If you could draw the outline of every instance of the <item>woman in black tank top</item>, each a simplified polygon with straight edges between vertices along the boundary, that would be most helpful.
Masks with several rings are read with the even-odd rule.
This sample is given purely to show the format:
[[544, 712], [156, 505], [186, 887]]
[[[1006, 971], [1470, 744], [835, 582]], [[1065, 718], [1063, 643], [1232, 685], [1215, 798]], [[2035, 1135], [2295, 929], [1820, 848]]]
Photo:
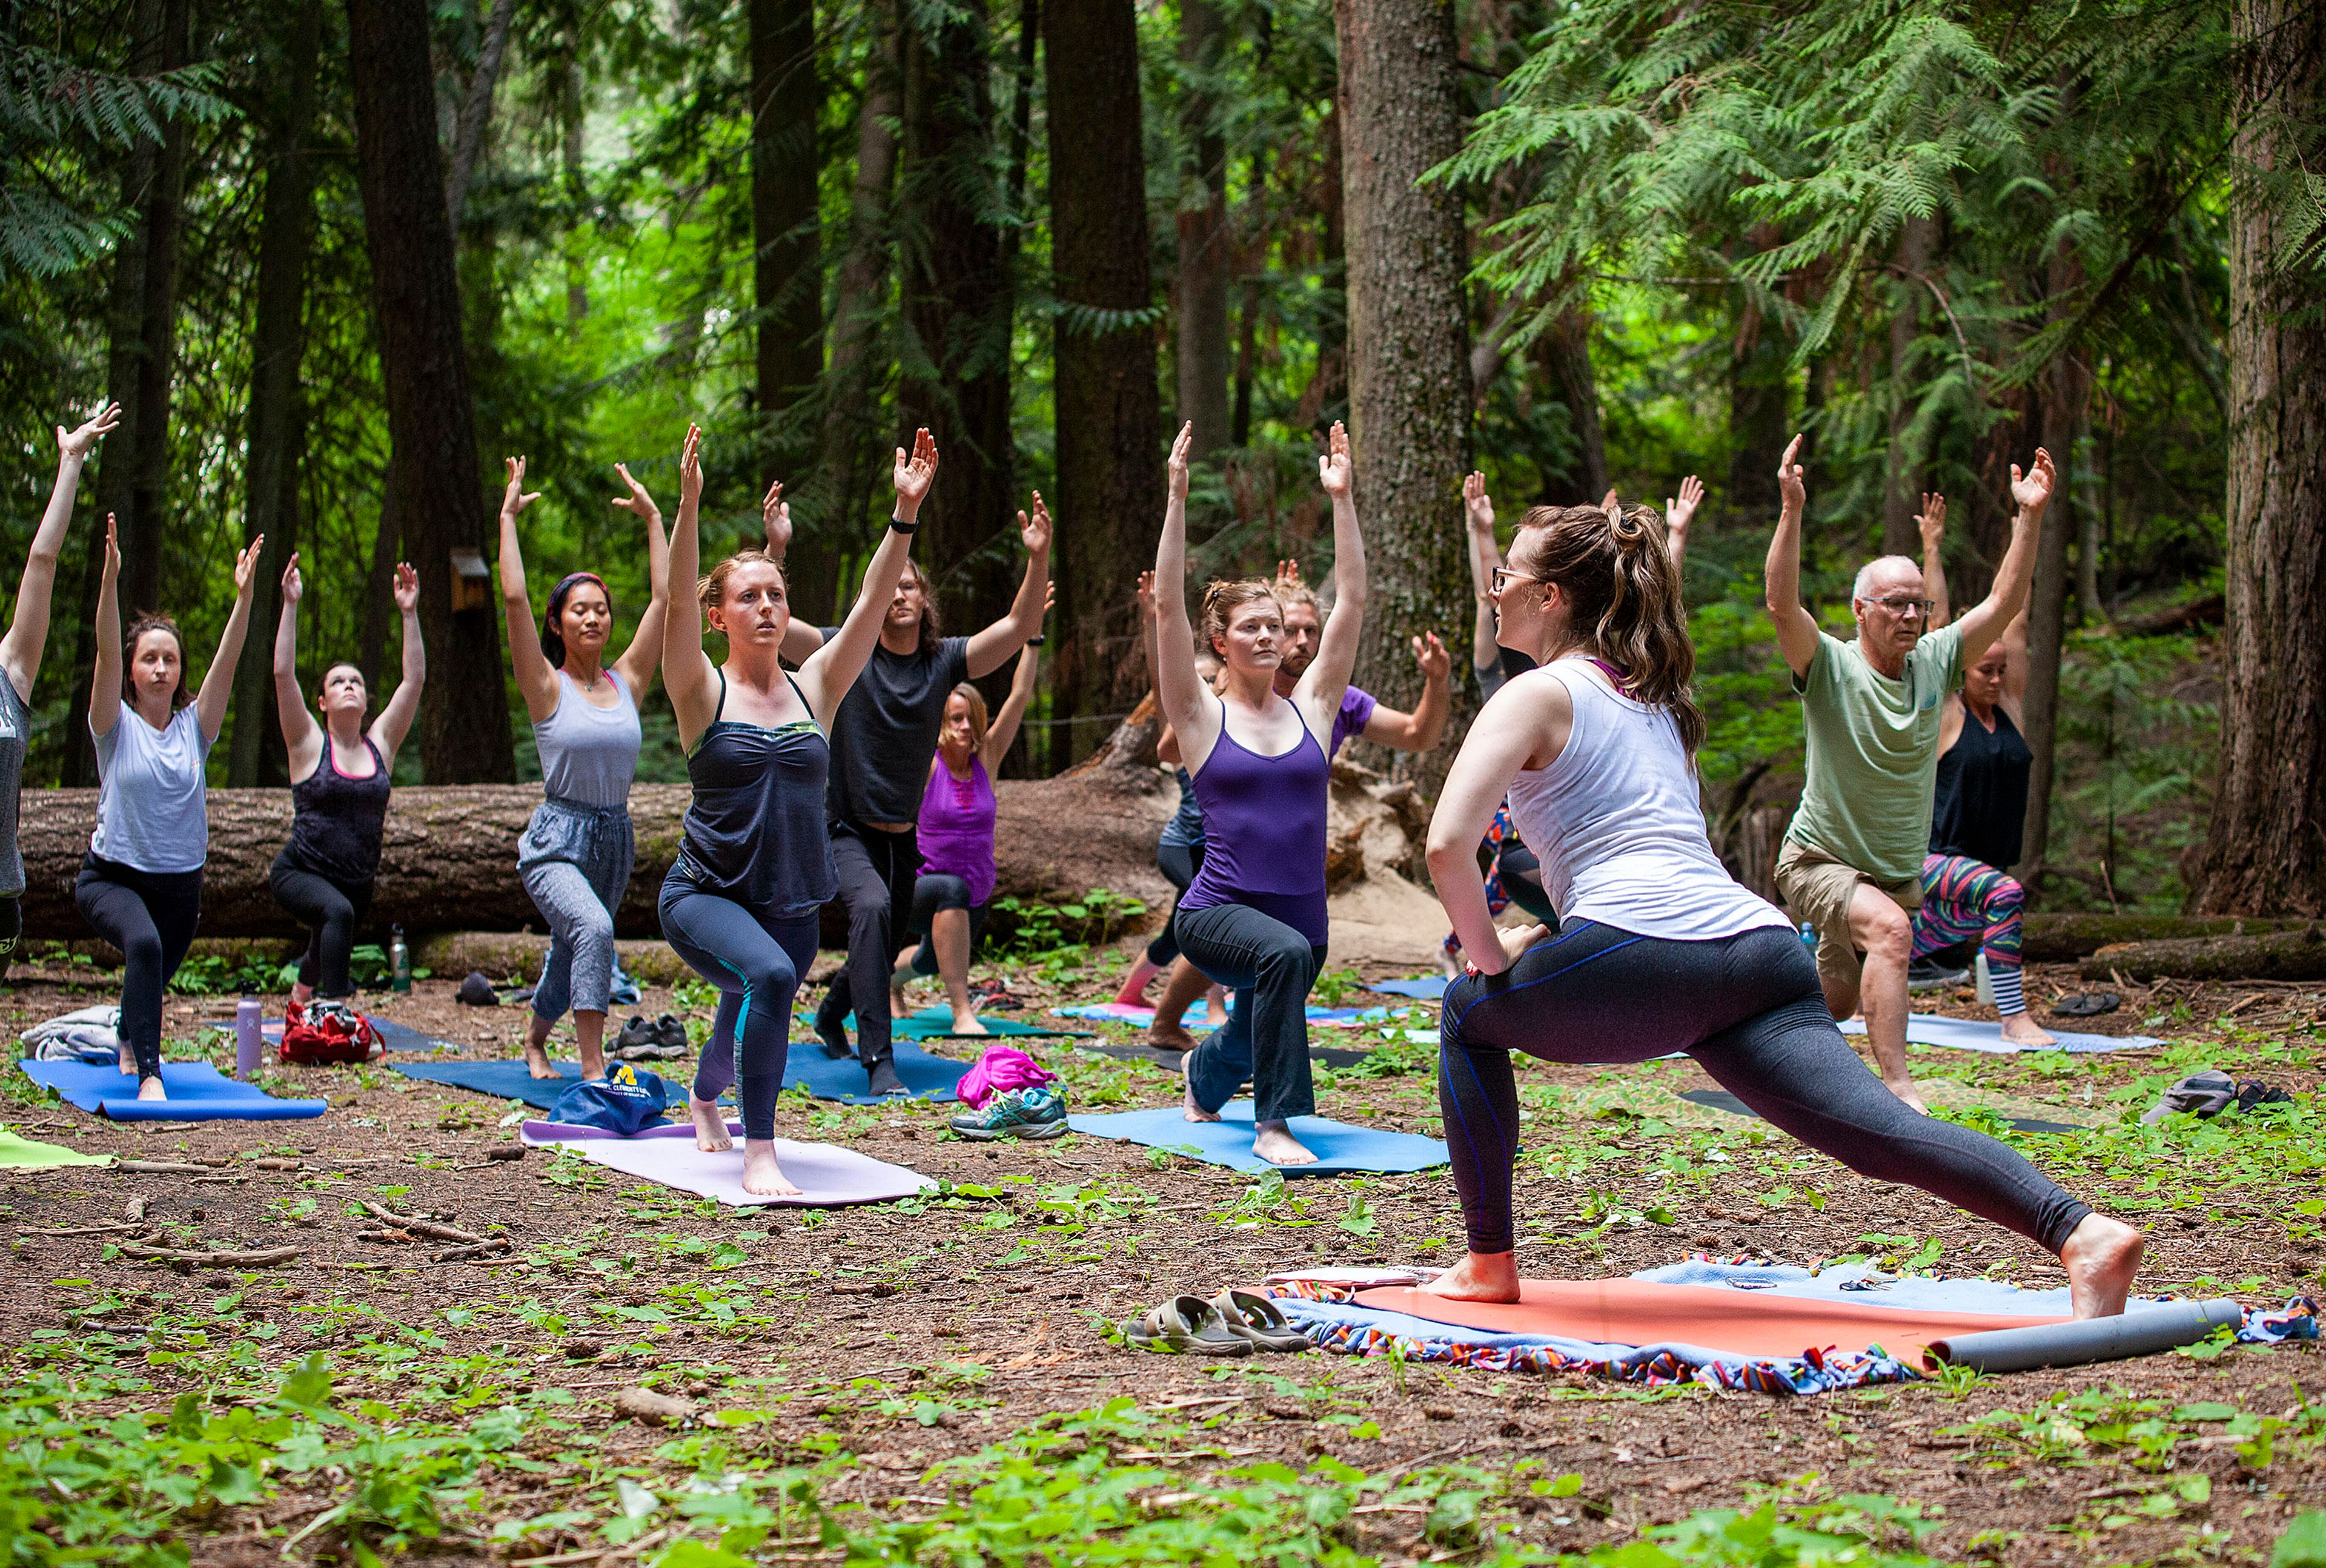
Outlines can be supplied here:
[[414, 722], [425, 675], [425, 660], [417, 613], [418, 580], [412, 566], [398, 563], [393, 593], [403, 621], [402, 681], [377, 719], [365, 728], [368, 694], [363, 675], [355, 665], [340, 662], [326, 668], [316, 697], [323, 725], [308, 710], [298, 681], [296, 615], [303, 587], [294, 552], [284, 568], [274, 669], [282, 731], [288, 756], [294, 814], [291, 838], [270, 868], [270, 885], [284, 907], [312, 932], [286, 1016], [286, 1029], [304, 1025], [354, 1040], [364, 1034], [360, 1019], [346, 1004], [352, 991], [349, 963], [356, 930], [371, 905], [395, 756]]

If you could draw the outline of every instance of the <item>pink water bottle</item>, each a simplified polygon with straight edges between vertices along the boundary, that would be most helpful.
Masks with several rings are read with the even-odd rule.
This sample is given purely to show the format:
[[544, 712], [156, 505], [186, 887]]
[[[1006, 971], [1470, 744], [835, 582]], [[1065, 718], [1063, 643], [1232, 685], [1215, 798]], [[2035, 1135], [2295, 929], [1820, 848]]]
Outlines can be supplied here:
[[257, 997], [245, 994], [239, 1001], [236, 1019], [236, 1077], [243, 1081], [251, 1080], [261, 1065], [265, 1043], [262, 1026], [262, 1006]]

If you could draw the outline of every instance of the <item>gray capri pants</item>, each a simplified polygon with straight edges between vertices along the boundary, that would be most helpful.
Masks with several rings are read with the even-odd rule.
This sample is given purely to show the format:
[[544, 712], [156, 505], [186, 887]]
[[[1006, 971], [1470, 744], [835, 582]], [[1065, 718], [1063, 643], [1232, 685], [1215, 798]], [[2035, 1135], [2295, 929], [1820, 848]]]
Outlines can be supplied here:
[[553, 940], [531, 1004], [535, 1017], [554, 1022], [566, 1012], [607, 1012], [615, 962], [614, 914], [625, 895], [634, 867], [635, 841], [628, 807], [596, 808], [553, 797], [537, 808], [520, 843], [519, 868], [526, 889], [549, 924]]

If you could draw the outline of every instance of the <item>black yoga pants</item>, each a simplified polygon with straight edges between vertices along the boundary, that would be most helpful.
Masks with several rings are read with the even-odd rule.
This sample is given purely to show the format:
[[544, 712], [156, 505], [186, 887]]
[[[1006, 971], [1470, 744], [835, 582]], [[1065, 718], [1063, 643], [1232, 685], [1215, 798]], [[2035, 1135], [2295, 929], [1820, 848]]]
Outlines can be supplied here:
[[693, 1090], [697, 1100], [712, 1103], [731, 1085], [738, 1085], [747, 1139], [773, 1139], [775, 1106], [786, 1062], [794, 997], [815, 955], [818, 924], [816, 913], [764, 919], [728, 897], [666, 885], [659, 910], [664, 934], [678, 955], [721, 992], [713, 1029], [699, 1061]]
[[1629, 1063], [1682, 1051], [1768, 1123], [1874, 1180], [1911, 1184], [2026, 1236], [2055, 1253], [2090, 1211], [2005, 1146], [1964, 1127], [1919, 1115], [1898, 1099], [1847, 1045], [1826, 1008], [1813, 960], [1791, 930], [1768, 927], [1715, 941], [1684, 942], [1644, 937], [1590, 921], [1572, 921], [1498, 976], [1466, 975], [1447, 989], [1441, 1016], [1440, 1100], [1471, 1252], [1493, 1255], [1512, 1250], [1512, 1176], [1520, 1128], [1511, 1050], [1560, 1062]]
[[125, 955], [119, 1035], [132, 1049], [140, 1080], [161, 1076], [160, 1037], [163, 991], [184, 959], [199, 923], [202, 869], [181, 873], [149, 873], [88, 854], [76, 882], [76, 902], [91, 929]]
[[370, 909], [374, 883], [343, 884], [292, 865], [284, 855], [278, 855], [270, 870], [270, 885], [279, 903], [312, 933], [299, 967], [298, 980], [321, 998], [344, 998], [353, 994], [349, 967], [356, 930]]
[[1541, 877], [1540, 863], [1534, 853], [1517, 839], [1505, 839], [1498, 849], [1498, 868], [1502, 885], [1511, 901], [1539, 921], [1555, 927], [1558, 921]]
[[911, 960], [910, 971], [924, 978], [938, 974], [937, 960], [929, 938], [935, 914], [954, 908], [966, 912], [969, 921], [969, 951], [973, 955], [977, 950], [986, 920], [989, 906], [971, 902], [968, 886], [964, 878], [952, 874], [934, 874], [916, 877], [911, 914], [911, 930], [922, 939]]
[[[1158, 843], [1156, 853], [1158, 867], [1182, 896], [1204, 864], [1205, 847]], [[1159, 970], [1169, 967], [1181, 951], [1177, 931], [1177, 914], [1176, 905], [1172, 914], [1146, 949], [1147, 960]]]
[[[815, 1029], [824, 1039], [844, 1039], [842, 1022], [852, 1008], [857, 1014], [857, 1055], [867, 1067], [892, 1056], [891, 1024], [887, 1003], [893, 962], [902, 944], [895, 939], [899, 927], [913, 908], [915, 883], [921, 858], [915, 830], [891, 833], [840, 821], [832, 826], [832, 848], [840, 898], [849, 916], [848, 956], [843, 969], [835, 976], [816, 1013]], [[868, 997], [867, 1006], [856, 1007], [855, 997]]]
[[1305, 1016], [1307, 997], [1326, 953], [1289, 925], [1247, 905], [1226, 905], [1175, 914], [1186, 956], [1209, 979], [1236, 990], [1228, 1023], [1202, 1040], [1186, 1059], [1186, 1081], [1197, 1104], [1211, 1111], [1220, 1109], [1247, 1081], [1253, 1082], [1256, 1120], [1268, 1121], [1314, 1114], [1315, 1103]]

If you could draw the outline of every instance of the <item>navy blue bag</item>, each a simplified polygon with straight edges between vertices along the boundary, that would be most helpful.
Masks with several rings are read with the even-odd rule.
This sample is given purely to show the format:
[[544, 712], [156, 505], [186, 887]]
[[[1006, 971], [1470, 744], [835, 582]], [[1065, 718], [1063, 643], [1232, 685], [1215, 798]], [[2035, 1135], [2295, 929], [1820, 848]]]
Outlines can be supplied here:
[[549, 1112], [552, 1121], [606, 1130], [621, 1137], [631, 1137], [661, 1121], [670, 1101], [665, 1080], [652, 1072], [640, 1072], [627, 1063], [618, 1063], [604, 1079], [582, 1081], [563, 1091]]

